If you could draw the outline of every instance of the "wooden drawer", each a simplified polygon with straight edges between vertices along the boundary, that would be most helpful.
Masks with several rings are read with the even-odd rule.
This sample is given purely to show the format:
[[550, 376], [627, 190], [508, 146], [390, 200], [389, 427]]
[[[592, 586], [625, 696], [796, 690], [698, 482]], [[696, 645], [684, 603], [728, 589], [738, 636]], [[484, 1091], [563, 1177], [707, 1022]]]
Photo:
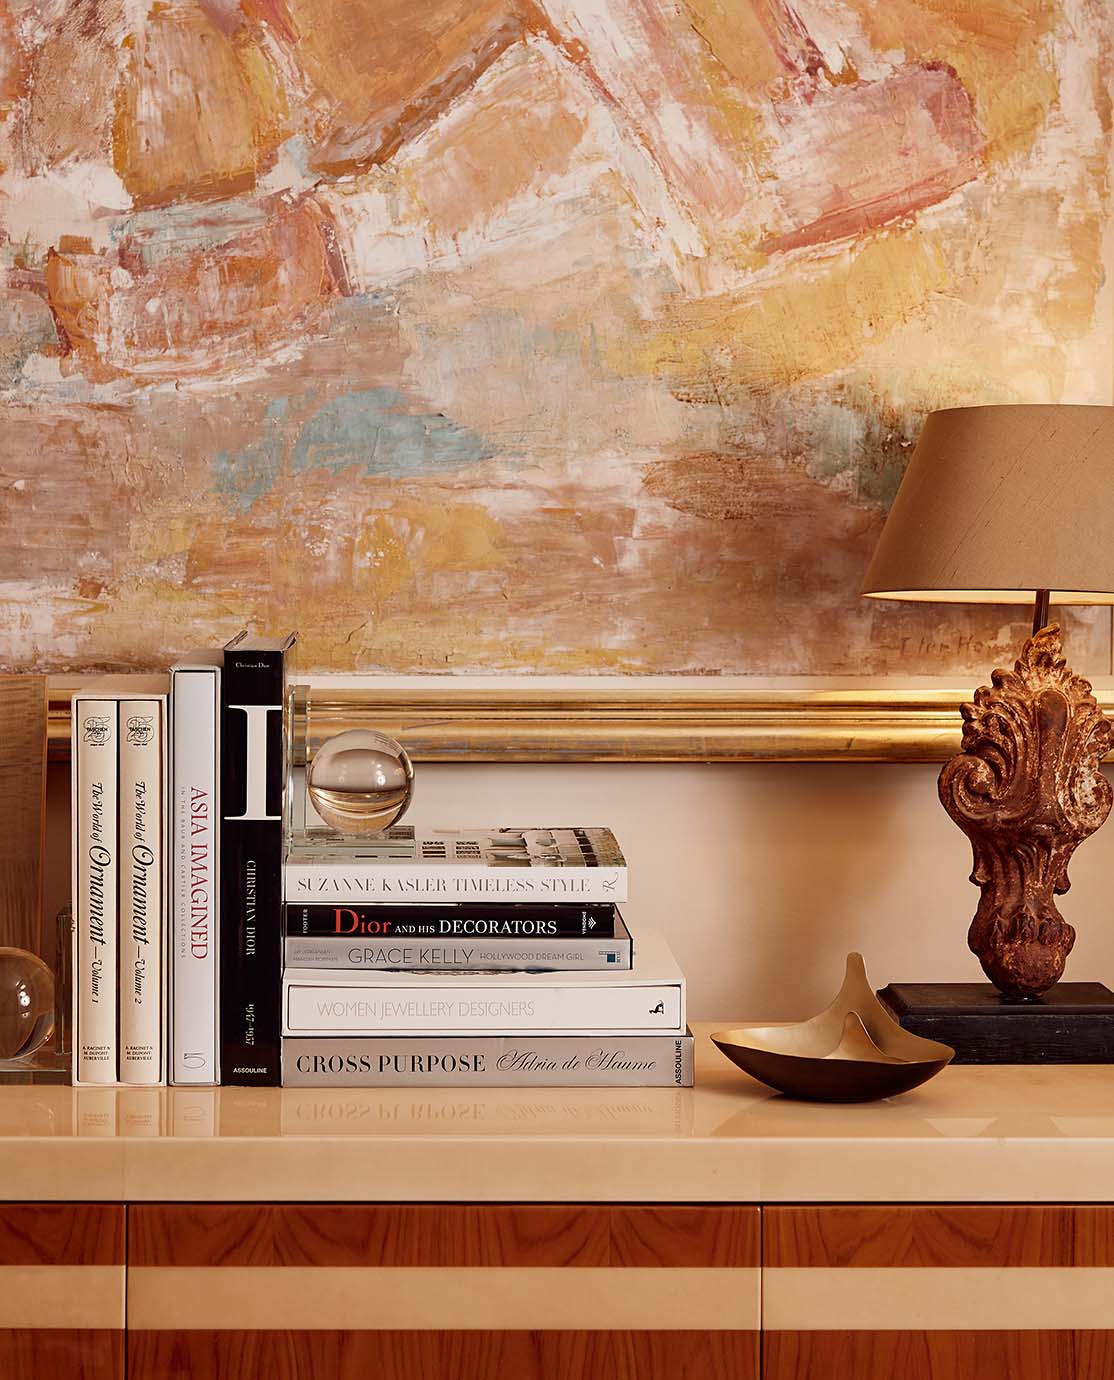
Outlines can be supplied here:
[[841, 1206], [767, 1208], [763, 1214], [763, 1380], [770, 1380], [982, 1380], [1114, 1380], [1114, 1209], [1107, 1207], [999, 1207]]
[[0, 1376], [52, 1380], [124, 1380], [125, 1258], [125, 1217], [122, 1205], [0, 1203]]
[[241, 1380], [326, 1374], [339, 1380], [465, 1379], [505, 1380], [752, 1380], [758, 1373], [759, 1279], [759, 1214], [756, 1208], [454, 1205], [313, 1205], [302, 1206], [142, 1205], [130, 1209], [128, 1319], [130, 1380], [160, 1380], [197, 1375]]

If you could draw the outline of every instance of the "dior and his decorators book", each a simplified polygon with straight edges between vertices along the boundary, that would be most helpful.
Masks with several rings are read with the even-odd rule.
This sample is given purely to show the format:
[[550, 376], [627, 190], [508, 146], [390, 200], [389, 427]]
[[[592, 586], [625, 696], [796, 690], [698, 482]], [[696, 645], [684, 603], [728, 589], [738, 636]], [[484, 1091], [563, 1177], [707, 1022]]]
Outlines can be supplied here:
[[616, 908], [527, 904], [498, 907], [466, 904], [454, 905], [345, 906], [291, 905], [286, 908], [284, 958], [290, 968], [444, 969], [448, 970], [593, 969], [625, 970], [631, 967], [631, 938]]

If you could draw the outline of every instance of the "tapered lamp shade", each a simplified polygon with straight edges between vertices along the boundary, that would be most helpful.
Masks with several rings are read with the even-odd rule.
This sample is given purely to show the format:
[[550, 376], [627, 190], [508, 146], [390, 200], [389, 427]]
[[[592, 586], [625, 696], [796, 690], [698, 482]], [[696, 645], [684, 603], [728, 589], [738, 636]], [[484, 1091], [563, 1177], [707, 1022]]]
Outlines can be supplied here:
[[1004, 405], [947, 409], [929, 414], [883, 531], [861, 592], [870, 597], [943, 602], [1031, 603], [1036, 590], [1050, 590], [1052, 604], [1114, 604], [1114, 406]]

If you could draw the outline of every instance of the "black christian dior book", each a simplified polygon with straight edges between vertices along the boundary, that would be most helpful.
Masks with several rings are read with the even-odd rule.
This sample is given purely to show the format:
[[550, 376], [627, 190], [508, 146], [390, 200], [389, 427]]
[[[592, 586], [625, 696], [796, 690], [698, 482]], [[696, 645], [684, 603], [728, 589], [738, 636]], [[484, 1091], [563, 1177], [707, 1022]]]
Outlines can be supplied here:
[[295, 637], [278, 640], [250, 638], [243, 633], [226, 646], [221, 681], [221, 951], [220, 955], [221, 1081], [226, 1084], [278, 1085], [280, 1080], [280, 1047], [282, 940], [283, 701], [286, 657]]

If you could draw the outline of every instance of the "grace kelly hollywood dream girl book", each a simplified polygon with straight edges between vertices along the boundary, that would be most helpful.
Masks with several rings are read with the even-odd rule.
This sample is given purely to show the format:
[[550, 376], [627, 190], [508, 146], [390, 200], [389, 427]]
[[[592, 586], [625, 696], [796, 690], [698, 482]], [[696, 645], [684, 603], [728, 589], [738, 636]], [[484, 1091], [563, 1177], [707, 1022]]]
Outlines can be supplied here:
[[287, 969], [284, 975], [284, 1033], [349, 1035], [470, 1033], [635, 1034], [685, 1031], [685, 979], [663, 939], [653, 931], [640, 934], [636, 969], [627, 971], [533, 972], [435, 972]]

